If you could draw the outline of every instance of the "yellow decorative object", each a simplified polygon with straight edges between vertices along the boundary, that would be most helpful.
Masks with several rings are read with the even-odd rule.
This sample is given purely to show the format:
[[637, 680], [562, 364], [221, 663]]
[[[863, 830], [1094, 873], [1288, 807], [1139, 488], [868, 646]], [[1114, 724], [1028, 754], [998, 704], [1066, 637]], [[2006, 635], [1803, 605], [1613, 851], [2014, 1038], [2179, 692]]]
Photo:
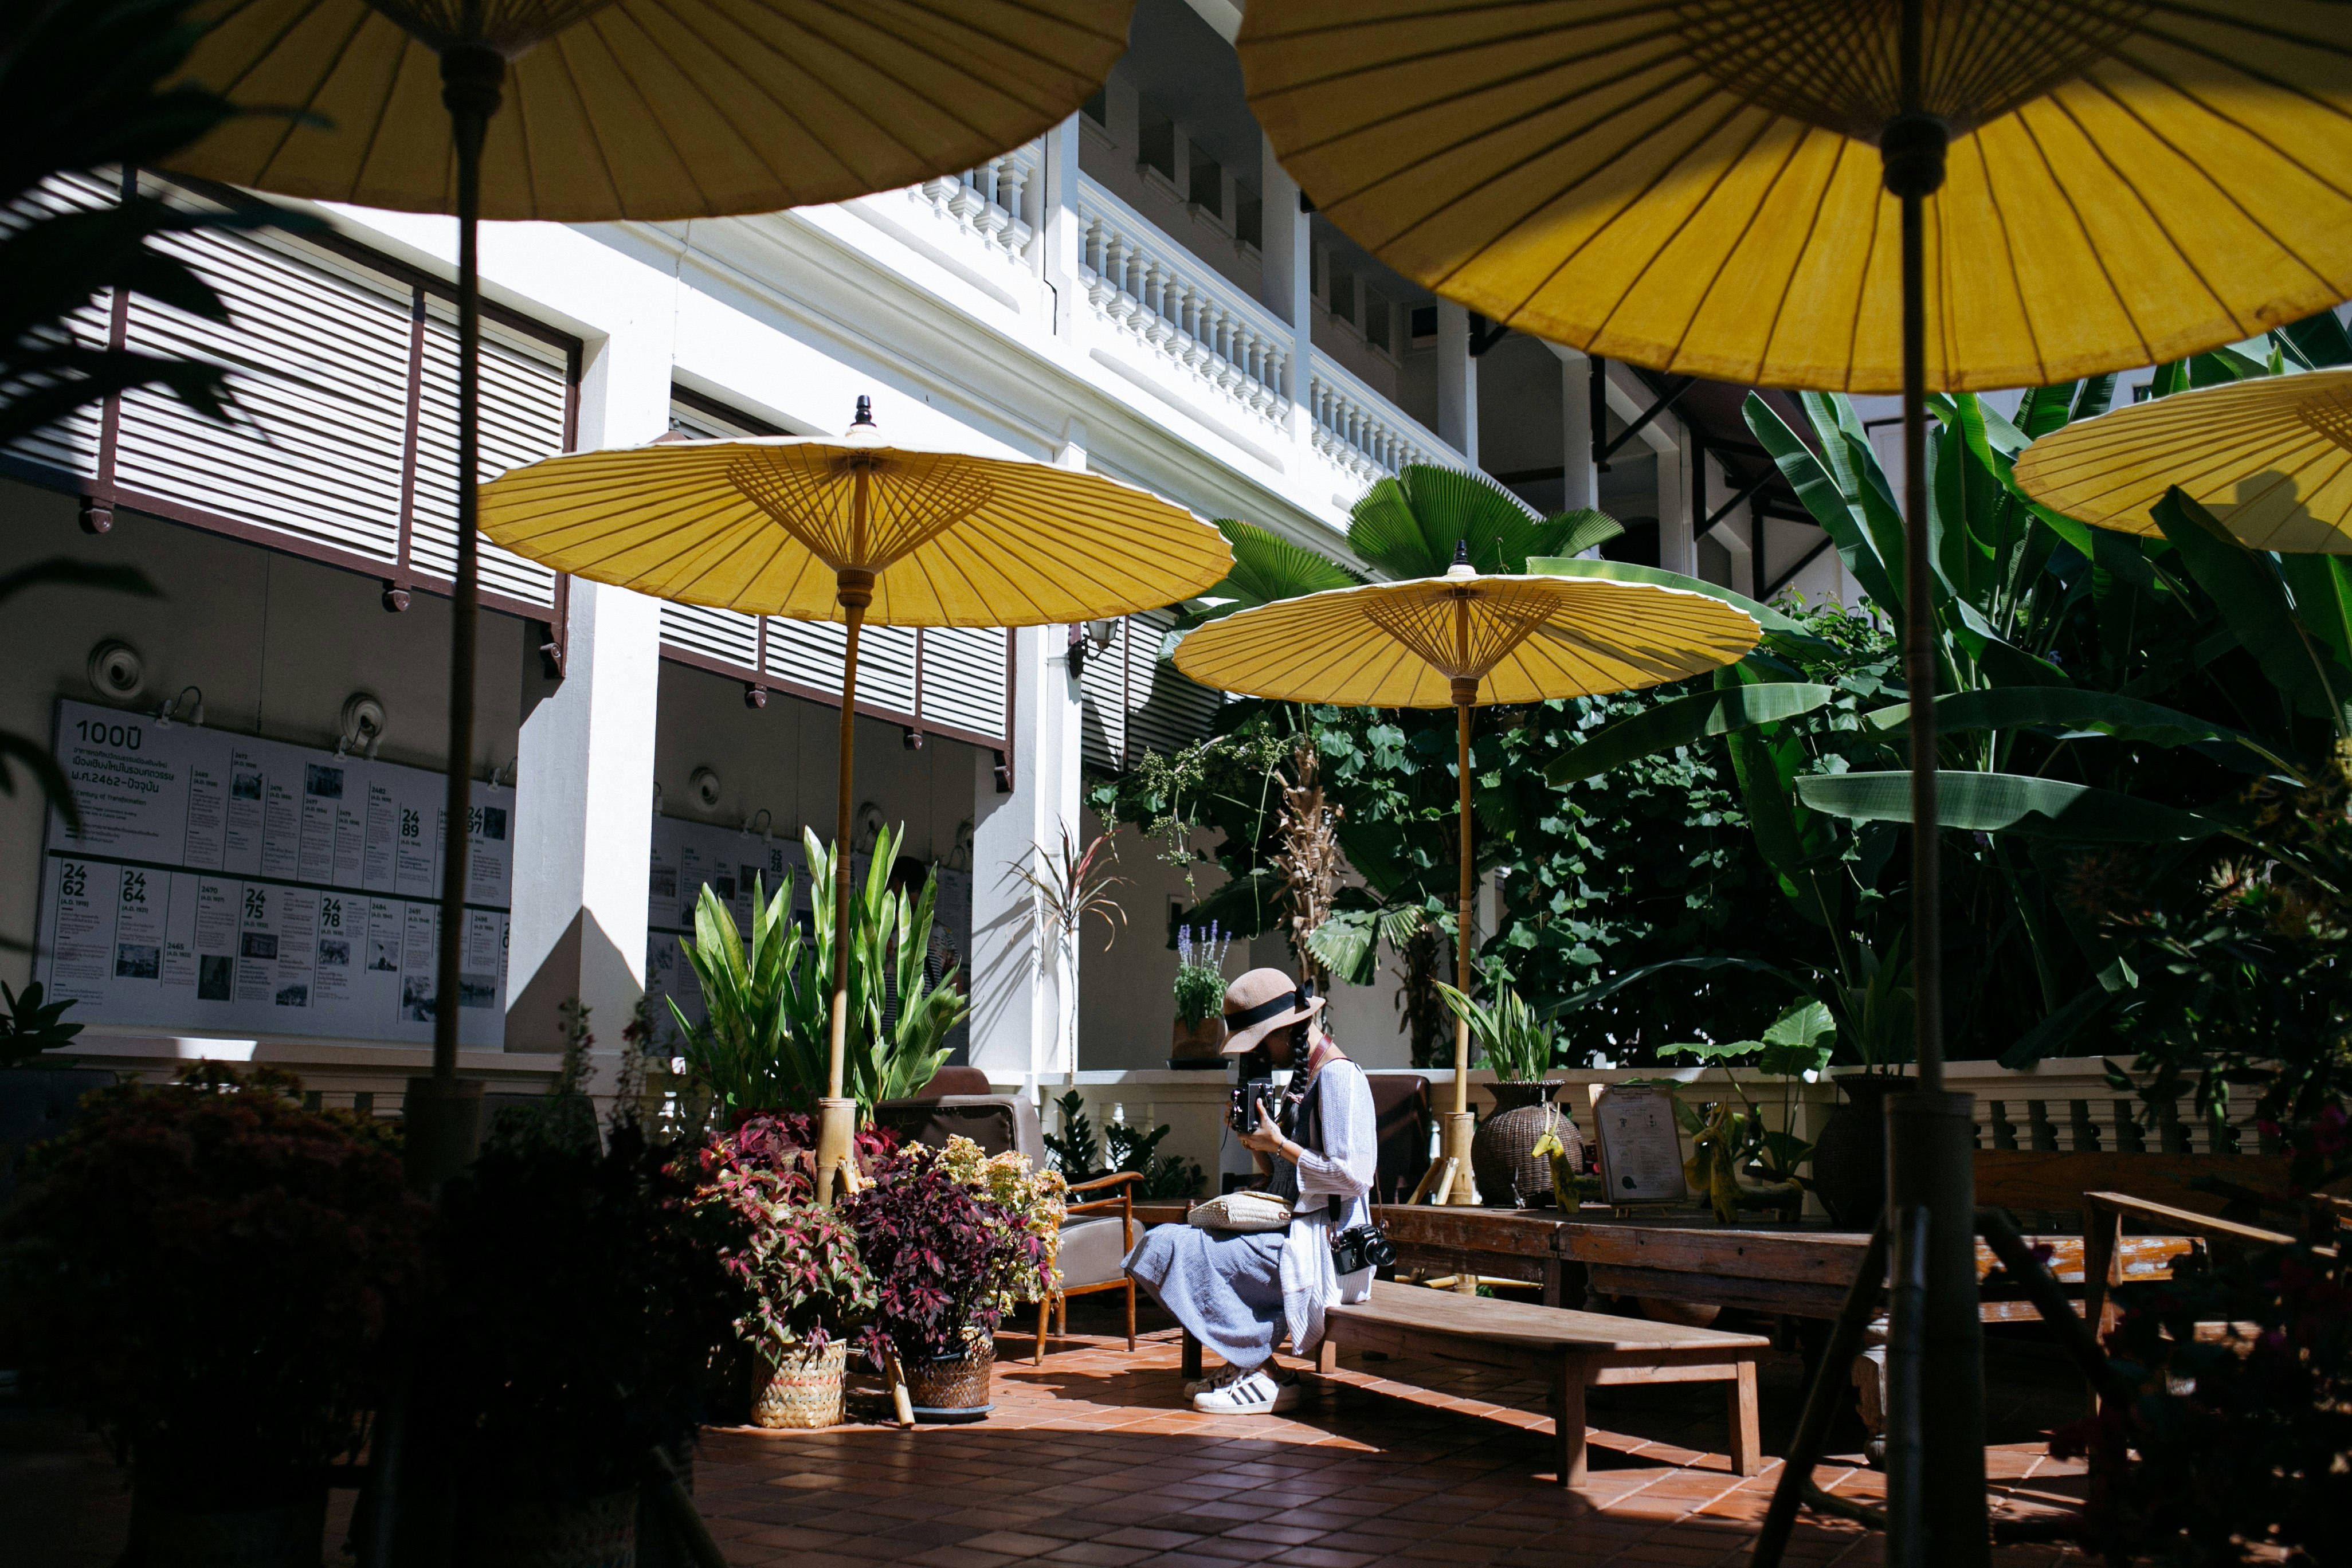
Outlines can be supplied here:
[[[1324, 216], [1393, 268], [1503, 325], [1613, 359], [1732, 383], [1867, 393], [1901, 389], [1899, 202], [1882, 184], [1881, 131], [1899, 112], [1898, 5], [1887, 0], [1560, 0], [1538, 7], [1442, 0], [1295, 0], [1249, 7], [1237, 41], [1249, 99], [1278, 156]], [[1920, 107], [1950, 128], [1944, 185], [1926, 201], [1926, 386], [1945, 391], [2037, 385], [2185, 356], [2296, 320], [2352, 295], [2352, 6], [2302, 0], [2211, 0], [2193, 5], [2098, 0], [1926, 0]]]
[[1187, 635], [1176, 651], [1178, 668], [1202, 685], [1273, 699], [1356, 706], [1438, 708], [1460, 701], [1457, 680], [1475, 684], [1475, 703], [1510, 704], [1639, 689], [1688, 678], [1738, 659], [1756, 645], [1760, 629], [1747, 614], [1717, 598], [1653, 584], [1565, 576], [1451, 575], [1327, 591], [1238, 612]]
[[473, 6], [433, 0], [210, 0], [192, 18], [211, 26], [181, 77], [251, 105], [308, 111], [315, 123], [265, 116], [234, 121], [166, 162], [173, 170], [289, 195], [426, 213], [455, 211], [457, 170], [436, 47], [481, 40], [507, 58], [506, 108], [490, 121], [483, 150], [480, 217], [579, 222], [669, 219], [764, 212], [856, 197], [979, 163], [1032, 139], [1078, 110], [1126, 50], [1132, 0], [881, 0], [852, 5], [808, 0], [504, 0]]
[[993, 459], [883, 445], [867, 425], [841, 439], [772, 438], [677, 442], [556, 457], [513, 470], [480, 489], [480, 528], [493, 542], [558, 570], [670, 600], [811, 621], [845, 620], [845, 575], [871, 574], [866, 622], [902, 626], [1013, 626], [1083, 621], [1160, 607], [1207, 589], [1232, 568], [1224, 540], [1181, 508], [1101, 476], [1019, 459]]
[[2170, 488], [2180, 488], [2249, 547], [2280, 552], [2352, 554], [2352, 370], [2266, 377], [2175, 394], [2063, 427], [2028, 446], [2014, 468], [2017, 483], [2036, 501], [2083, 522], [2143, 535], [2160, 532], [2148, 512]]

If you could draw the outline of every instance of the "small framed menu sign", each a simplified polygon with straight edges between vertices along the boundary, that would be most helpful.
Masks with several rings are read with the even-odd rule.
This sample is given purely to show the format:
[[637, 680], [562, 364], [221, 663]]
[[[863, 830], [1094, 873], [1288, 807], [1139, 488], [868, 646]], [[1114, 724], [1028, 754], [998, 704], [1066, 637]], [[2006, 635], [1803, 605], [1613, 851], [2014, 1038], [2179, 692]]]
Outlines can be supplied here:
[[1618, 1205], [1682, 1204], [1688, 1196], [1673, 1089], [1662, 1084], [1615, 1086], [1601, 1094], [1593, 1108], [1599, 1144], [1599, 1163], [1609, 1203]]

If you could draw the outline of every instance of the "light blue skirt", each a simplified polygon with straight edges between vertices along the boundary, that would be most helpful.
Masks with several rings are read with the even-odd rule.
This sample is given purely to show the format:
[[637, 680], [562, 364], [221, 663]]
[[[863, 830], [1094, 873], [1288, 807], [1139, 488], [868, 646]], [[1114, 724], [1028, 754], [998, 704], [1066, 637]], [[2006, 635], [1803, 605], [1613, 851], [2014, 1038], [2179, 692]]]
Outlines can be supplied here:
[[1286, 1233], [1224, 1233], [1181, 1224], [1164, 1224], [1150, 1228], [1126, 1261], [1126, 1268], [1196, 1340], [1231, 1364], [1246, 1368], [1258, 1366], [1270, 1358], [1276, 1341], [1285, 1331], [1285, 1310], [1278, 1266]]

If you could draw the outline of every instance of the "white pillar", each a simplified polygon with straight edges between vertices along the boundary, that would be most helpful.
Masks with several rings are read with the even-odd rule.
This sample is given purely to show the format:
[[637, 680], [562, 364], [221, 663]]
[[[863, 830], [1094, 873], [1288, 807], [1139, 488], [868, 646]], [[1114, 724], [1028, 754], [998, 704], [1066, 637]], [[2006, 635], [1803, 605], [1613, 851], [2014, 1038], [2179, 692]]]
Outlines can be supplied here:
[[1016, 866], [1039, 869], [1039, 852], [1058, 850], [1063, 825], [1080, 834], [1080, 720], [1076, 681], [1067, 674], [1066, 626], [1052, 626], [1015, 631], [1012, 792], [999, 795], [990, 757], [982, 752], [976, 768], [970, 1061], [999, 1082], [1018, 1081], [1029, 1091], [1076, 1065], [1060, 1059], [1076, 1041], [1076, 978], [1060, 976], [1034, 892], [1013, 873]]
[[[1673, 447], [1657, 452], [1660, 566], [1687, 575], [1696, 574], [1695, 490], [1691, 470], [1695, 459], [1701, 460], [1694, 451], [1687, 427], [1675, 419], [1672, 431]], [[1662, 416], [1656, 425], [1664, 426], [1672, 415]]]
[[1564, 511], [1598, 506], [1597, 475], [1593, 464], [1594, 434], [1591, 422], [1591, 361], [1586, 354], [1557, 345], [1549, 345], [1559, 359], [1562, 375]]
[[1312, 410], [1307, 407], [1312, 360], [1312, 255], [1310, 217], [1303, 209], [1298, 186], [1276, 158], [1270, 143], [1261, 137], [1262, 300], [1292, 330], [1286, 346], [1290, 365], [1286, 389], [1292, 405], [1291, 436], [1303, 458], [1311, 437]]
[[1441, 298], [1437, 302], [1438, 435], [1440, 438], [1462, 452], [1474, 468], [1478, 465], [1476, 363], [1470, 353], [1469, 321], [1465, 306]]
[[[613, 1052], [643, 990], [659, 655], [659, 605], [645, 596], [574, 578], [568, 590], [565, 676], [526, 713], [519, 741], [507, 1043], [509, 1051], [560, 1048], [560, 1007], [574, 997], [592, 1009], [591, 1026], [605, 1053]], [[668, 289], [646, 289], [629, 300], [604, 339], [590, 343], [581, 389], [580, 439], [583, 448], [626, 446], [655, 438], [667, 428], [674, 348], [675, 307]]]
[[1043, 238], [1036, 247], [1040, 274], [1051, 289], [1055, 310], [1051, 330], [1058, 339], [1073, 337], [1080, 298], [1078, 278], [1082, 234], [1076, 205], [1078, 183], [1080, 137], [1079, 116], [1075, 113], [1047, 132], [1044, 140], [1043, 187], [1038, 199]]

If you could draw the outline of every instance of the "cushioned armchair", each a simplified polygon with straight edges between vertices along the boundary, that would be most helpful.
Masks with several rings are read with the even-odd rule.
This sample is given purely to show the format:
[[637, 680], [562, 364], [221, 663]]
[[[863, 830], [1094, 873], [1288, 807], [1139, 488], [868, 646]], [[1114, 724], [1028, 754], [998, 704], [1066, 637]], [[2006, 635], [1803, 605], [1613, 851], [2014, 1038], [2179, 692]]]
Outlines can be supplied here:
[[[1135, 1173], [1118, 1173], [1072, 1188], [1068, 1212], [1060, 1232], [1058, 1255], [1059, 1288], [1038, 1304], [1034, 1360], [1041, 1364], [1053, 1315], [1059, 1310], [1062, 1332], [1066, 1333], [1066, 1298], [1125, 1287], [1129, 1348], [1134, 1349], [1135, 1287], [1123, 1269], [1124, 1258], [1141, 1238], [1142, 1227], [1133, 1217], [1132, 1184], [1140, 1179]], [[906, 1141], [942, 1148], [950, 1135], [969, 1137], [988, 1155], [1016, 1150], [1042, 1169], [1045, 1154], [1035, 1109], [1021, 1095], [929, 1093], [910, 1099], [880, 1102], [875, 1110], [876, 1121], [897, 1130]], [[963, 1086], [936, 1079], [927, 1089]]]

